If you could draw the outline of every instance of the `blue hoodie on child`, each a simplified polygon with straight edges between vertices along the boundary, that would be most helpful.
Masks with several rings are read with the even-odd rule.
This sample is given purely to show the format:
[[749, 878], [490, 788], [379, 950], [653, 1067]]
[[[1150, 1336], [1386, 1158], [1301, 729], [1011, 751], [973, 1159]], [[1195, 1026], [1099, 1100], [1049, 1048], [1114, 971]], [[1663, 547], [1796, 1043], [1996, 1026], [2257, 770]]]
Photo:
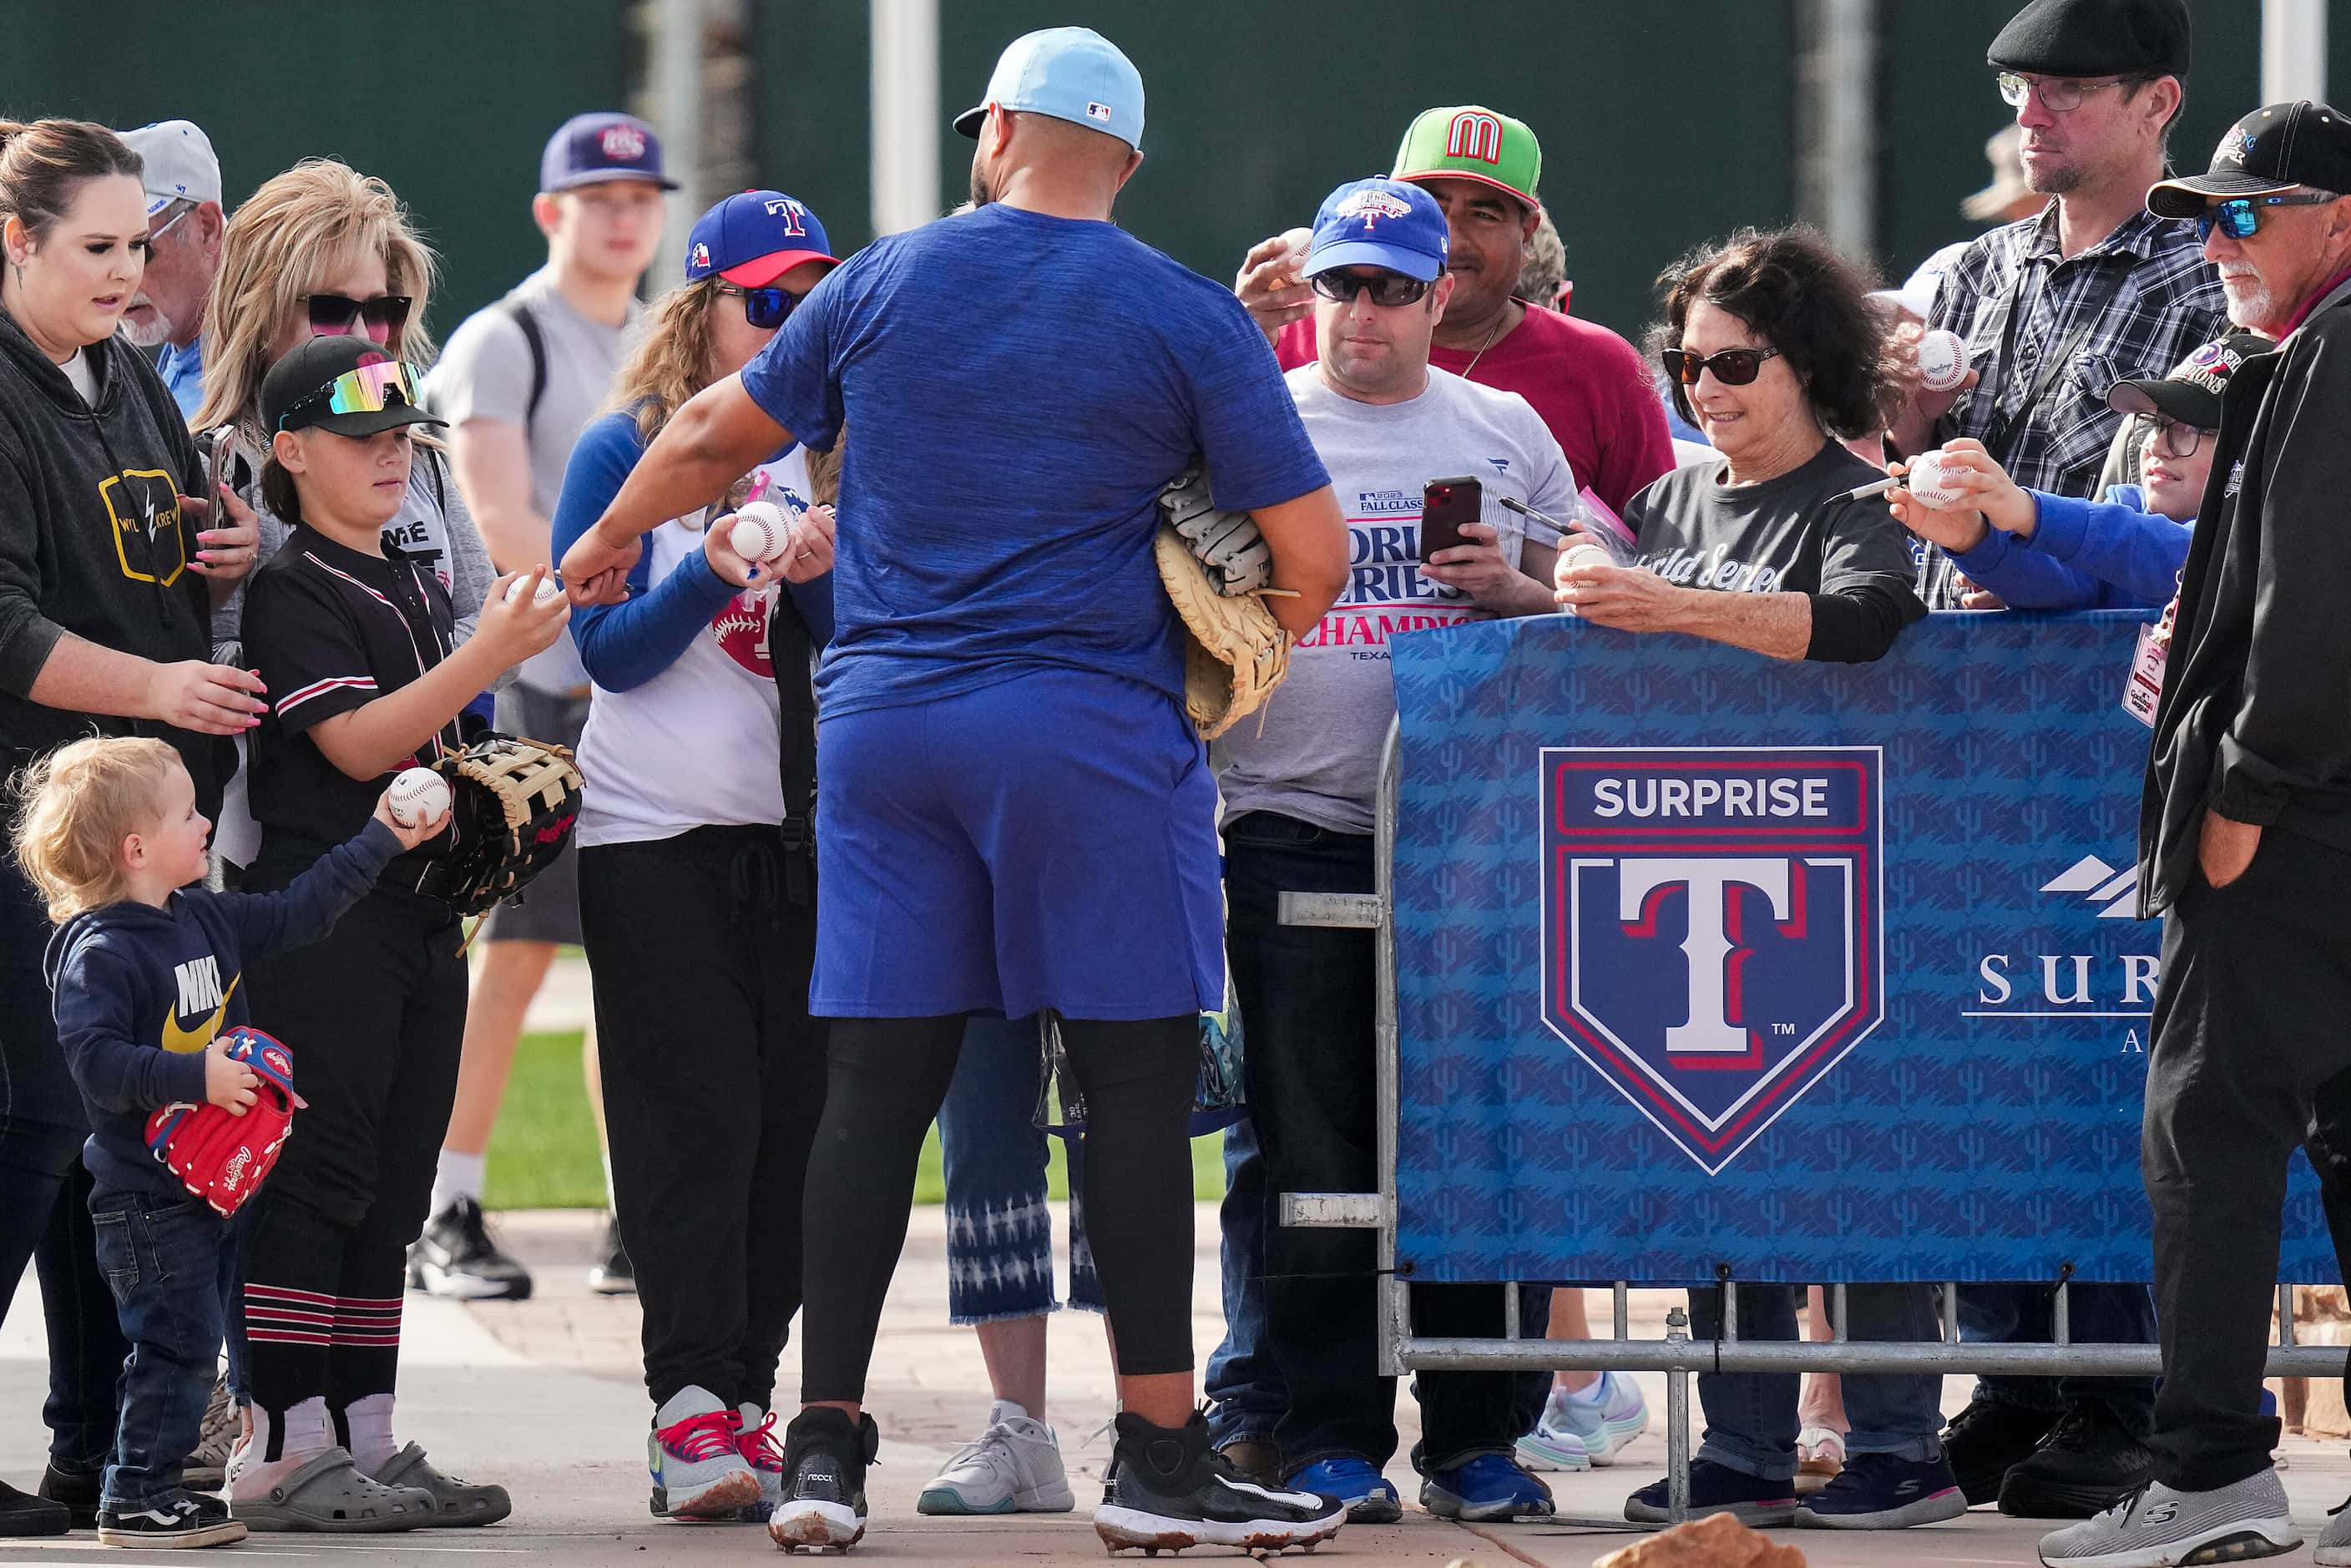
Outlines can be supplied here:
[[2034, 534], [2026, 538], [1993, 528], [1975, 549], [1951, 554], [1955, 566], [1971, 580], [2015, 609], [2160, 609], [2174, 597], [2189, 547], [2193, 521], [2179, 522], [2147, 509], [2143, 486], [2112, 486], [2105, 502], [2080, 500], [2028, 489], [2038, 512]]

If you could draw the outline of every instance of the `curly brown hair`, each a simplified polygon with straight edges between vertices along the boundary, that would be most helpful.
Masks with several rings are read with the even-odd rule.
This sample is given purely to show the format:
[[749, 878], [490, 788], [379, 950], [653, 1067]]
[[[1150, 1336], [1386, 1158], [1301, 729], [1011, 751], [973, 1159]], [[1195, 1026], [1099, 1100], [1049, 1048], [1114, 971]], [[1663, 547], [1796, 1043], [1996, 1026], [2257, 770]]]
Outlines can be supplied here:
[[[1885, 427], [1896, 385], [1887, 360], [1887, 320], [1868, 296], [1878, 281], [1874, 269], [1845, 257], [1816, 229], [1802, 225], [1769, 231], [1743, 227], [1723, 241], [1696, 247], [1667, 268], [1657, 279], [1666, 318], [1649, 329], [1647, 347], [1654, 357], [1678, 347], [1692, 304], [1701, 299], [1734, 316], [1786, 358], [1823, 429], [1839, 439], [1864, 435]], [[1674, 404], [1685, 419], [1695, 419], [1685, 387], [1668, 379]]]

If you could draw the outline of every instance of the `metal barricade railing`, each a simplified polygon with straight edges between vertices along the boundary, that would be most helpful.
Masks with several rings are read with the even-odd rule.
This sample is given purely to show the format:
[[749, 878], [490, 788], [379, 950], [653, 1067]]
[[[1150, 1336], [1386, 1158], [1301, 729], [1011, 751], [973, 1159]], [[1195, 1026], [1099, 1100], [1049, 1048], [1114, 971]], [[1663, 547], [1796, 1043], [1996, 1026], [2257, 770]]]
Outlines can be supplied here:
[[[1941, 1283], [1938, 1341], [1852, 1341], [1845, 1335], [1847, 1283], [1828, 1281], [1834, 1338], [1829, 1343], [1741, 1341], [1737, 1334], [1737, 1281], [1692, 1287], [1722, 1291], [1719, 1339], [1693, 1341], [1683, 1307], [1670, 1309], [1663, 1339], [1635, 1338], [1629, 1333], [1629, 1281], [1614, 1281], [1611, 1337], [1568, 1341], [1520, 1336], [1519, 1281], [1504, 1281], [1506, 1337], [1493, 1340], [1415, 1337], [1411, 1330], [1408, 1281], [1395, 1273], [1399, 1042], [1393, 882], [1401, 774], [1399, 729], [1393, 721], [1383, 751], [1375, 824], [1376, 891], [1372, 895], [1281, 894], [1278, 915], [1282, 924], [1373, 929], [1377, 951], [1376, 1062], [1378, 1190], [1374, 1193], [1288, 1193], [1280, 1196], [1279, 1217], [1285, 1227], [1374, 1230], [1380, 1305], [1379, 1374], [1394, 1376], [1410, 1370], [1656, 1372], [1665, 1374], [1669, 1520], [1687, 1518], [1691, 1375], [1698, 1373], [1906, 1373], [2153, 1377], [2160, 1373], [2159, 1351], [2154, 1345], [2072, 1343], [2067, 1282], [2052, 1281], [2053, 1335], [2049, 1343], [1994, 1343], [1959, 1340], [1956, 1282]], [[2345, 1347], [2295, 1344], [2290, 1285], [2278, 1286], [2279, 1343], [2271, 1348], [2264, 1371], [2268, 1376], [2338, 1377], [2346, 1374]], [[1583, 1525], [1642, 1528], [1614, 1519], [1567, 1521]]]

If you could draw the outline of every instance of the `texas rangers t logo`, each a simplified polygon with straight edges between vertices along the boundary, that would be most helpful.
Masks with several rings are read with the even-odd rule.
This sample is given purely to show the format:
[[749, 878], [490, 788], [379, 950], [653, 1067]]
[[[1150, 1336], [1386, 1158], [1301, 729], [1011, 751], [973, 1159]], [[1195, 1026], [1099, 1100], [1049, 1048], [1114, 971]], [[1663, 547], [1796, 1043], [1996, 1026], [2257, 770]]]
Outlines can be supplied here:
[[1543, 1016], [1548, 1026], [1701, 1167], [1717, 1174], [1883, 1019], [1879, 749], [1875, 747], [1667, 748], [1544, 747], [1541, 765], [1545, 800]]

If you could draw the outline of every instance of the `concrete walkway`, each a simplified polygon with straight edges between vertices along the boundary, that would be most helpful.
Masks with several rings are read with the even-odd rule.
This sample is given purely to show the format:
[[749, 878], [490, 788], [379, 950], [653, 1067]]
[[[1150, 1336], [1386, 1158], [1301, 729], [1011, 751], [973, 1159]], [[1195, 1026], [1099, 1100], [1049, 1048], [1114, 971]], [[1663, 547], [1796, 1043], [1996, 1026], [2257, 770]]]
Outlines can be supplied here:
[[[585, 1286], [596, 1217], [574, 1212], [507, 1216], [503, 1238], [538, 1274], [533, 1301], [468, 1307], [409, 1297], [400, 1427], [455, 1472], [505, 1481], [517, 1499], [516, 1518], [498, 1529], [375, 1538], [253, 1537], [238, 1553], [341, 1563], [440, 1565], [491, 1556], [584, 1565], [769, 1560], [774, 1549], [758, 1528], [680, 1526], [649, 1518], [641, 1447], [649, 1413], [638, 1377], [636, 1303], [595, 1297]], [[1110, 1444], [1095, 1431], [1110, 1416], [1112, 1382], [1100, 1324], [1077, 1312], [1053, 1319], [1050, 1416], [1060, 1428], [1081, 1502], [1076, 1514], [1009, 1520], [930, 1520], [914, 1513], [914, 1500], [937, 1467], [983, 1421], [989, 1396], [971, 1335], [946, 1323], [943, 1210], [920, 1209], [887, 1306], [871, 1396], [885, 1441], [871, 1480], [873, 1528], [855, 1558], [906, 1564], [1013, 1565], [1102, 1560], [1088, 1518]], [[1462, 1529], [1409, 1507], [1416, 1481], [1401, 1460], [1388, 1471], [1409, 1502], [1403, 1524], [1350, 1528], [1314, 1559], [1581, 1568], [1631, 1537], [1565, 1526]], [[1787, 1532], [1814, 1564], [2010, 1565], [2032, 1563], [2040, 1525], [1980, 1510], [1958, 1521], [1888, 1536]], [[46, 1376], [37, 1295], [29, 1277], [0, 1330], [0, 1476], [28, 1489], [38, 1476], [47, 1441], [38, 1419]], [[1614, 1517], [1626, 1493], [1662, 1471], [1664, 1443], [1656, 1425], [1612, 1469], [1552, 1479], [1563, 1514]], [[2310, 1538], [2351, 1487], [2351, 1463], [2338, 1448], [2290, 1439], [2286, 1482]], [[1194, 1325], [1203, 1354], [1222, 1329], [1217, 1304], [1213, 1207], [1199, 1207]], [[85, 1560], [102, 1550], [86, 1534], [49, 1542], [0, 1542], [0, 1564]], [[1667, 1294], [1636, 1295], [1635, 1333], [1659, 1333]], [[105, 1552], [110, 1563], [171, 1563], [180, 1554]], [[1399, 1398], [1404, 1448], [1416, 1437], [1412, 1400]], [[1663, 1377], [1644, 1378], [1661, 1425]], [[796, 1354], [788, 1351], [781, 1387], [797, 1386]], [[1965, 1385], [1949, 1381], [1947, 1406], [1964, 1401]]]

